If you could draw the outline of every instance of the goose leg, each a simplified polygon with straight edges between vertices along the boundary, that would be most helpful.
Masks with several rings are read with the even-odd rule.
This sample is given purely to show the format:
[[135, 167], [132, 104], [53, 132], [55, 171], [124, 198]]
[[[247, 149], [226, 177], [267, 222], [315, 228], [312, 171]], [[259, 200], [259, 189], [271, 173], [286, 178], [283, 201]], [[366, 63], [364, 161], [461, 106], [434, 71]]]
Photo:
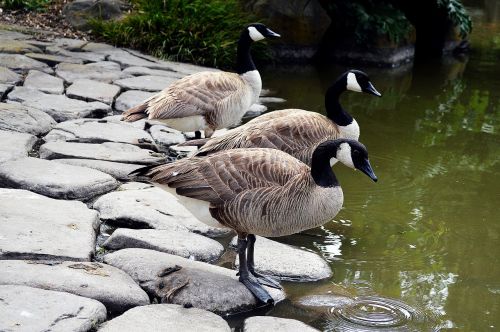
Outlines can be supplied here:
[[238, 236], [238, 241], [237, 248], [238, 246], [239, 266], [239, 281], [243, 283], [253, 294], [256, 298], [265, 304], [273, 304], [274, 302], [273, 298], [270, 295], [259, 283], [255, 277], [249, 272], [247, 264], [246, 254], [246, 250], [248, 242], [245, 238]]
[[201, 131], [195, 131], [195, 139], [201, 139], [202, 138], [201, 135]]
[[281, 285], [277, 281], [270, 277], [259, 273], [255, 271], [254, 264], [254, 245], [256, 241], [256, 236], [250, 233], [247, 238], [248, 239], [247, 256], [247, 261], [248, 269], [251, 274], [256, 277], [259, 283], [270, 287], [278, 289], [282, 289]]

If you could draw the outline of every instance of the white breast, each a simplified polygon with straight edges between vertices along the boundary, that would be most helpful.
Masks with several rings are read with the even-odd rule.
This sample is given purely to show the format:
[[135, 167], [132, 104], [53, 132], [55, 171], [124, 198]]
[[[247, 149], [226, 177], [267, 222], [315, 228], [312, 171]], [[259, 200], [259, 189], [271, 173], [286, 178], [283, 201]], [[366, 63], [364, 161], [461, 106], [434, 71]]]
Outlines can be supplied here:
[[252, 104], [257, 102], [259, 98], [262, 88], [262, 83], [260, 74], [257, 70], [253, 70], [240, 75], [247, 83], [251, 88], [253, 95], [253, 97]]
[[340, 136], [343, 138], [358, 140], [359, 138], [360, 133], [360, 129], [358, 124], [354, 118], [352, 122], [352, 123], [346, 126], [339, 126]]

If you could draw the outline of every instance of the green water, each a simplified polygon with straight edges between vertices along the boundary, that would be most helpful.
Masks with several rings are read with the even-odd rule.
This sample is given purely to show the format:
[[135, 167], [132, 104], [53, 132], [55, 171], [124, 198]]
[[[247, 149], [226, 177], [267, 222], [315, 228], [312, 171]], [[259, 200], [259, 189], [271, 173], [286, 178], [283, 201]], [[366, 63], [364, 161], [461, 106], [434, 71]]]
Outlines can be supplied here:
[[[360, 141], [366, 145], [379, 182], [374, 184], [364, 175], [339, 165], [334, 168], [345, 194], [344, 208], [333, 221], [321, 228], [279, 240], [314, 250], [328, 260], [335, 275], [328, 281], [308, 284], [285, 284], [290, 299], [276, 306], [267, 314], [299, 319], [321, 329], [348, 330], [336, 327], [339, 319], [326, 308], [315, 310], [301, 308], [295, 304], [298, 298], [308, 295], [345, 293], [354, 296], [370, 295], [399, 300], [422, 312], [425, 317], [424, 322], [414, 325], [401, 326], [401, 330], [436, 330], [495, 331], [500, 329], [500, 52], [500, 1], [470, 2], [468, 4], [476, 26], [471, 37], [472, 51], [463, 61], [449, 59], [437, 64], [430, 64], [393, 70], [365, 68], [376, 88], [383, 93], [383, 98], [353, 93], [344, 93], [341, 103], [357, 120], [361, 128]], [[287, 100], [285, 104], [275, 105], [275, 109], [291, 107], [323, 112], [323, 93], [336, 76], [349, 67], [320, 68], [298, 66], [283, 68], [268, 68], [262, 72], [264, 86]]]

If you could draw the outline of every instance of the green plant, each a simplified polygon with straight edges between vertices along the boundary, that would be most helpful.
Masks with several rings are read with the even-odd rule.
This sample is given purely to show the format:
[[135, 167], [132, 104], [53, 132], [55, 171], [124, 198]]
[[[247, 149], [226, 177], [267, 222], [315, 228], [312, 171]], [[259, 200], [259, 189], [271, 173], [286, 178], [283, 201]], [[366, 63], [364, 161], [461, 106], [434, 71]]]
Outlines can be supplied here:
[[0, 1], [0, 8], [11, 10], [16, 10], [21, 9], [30, 10], [41, 11], [45, 10], [47, 6], [51, 3], [51, 0], [4, 0]]
[[472, 21], [465, 8], [462, 3], [458, 0], [437, 0], [438, 6], [446, 8], [449, 17], [453, 23], [459, 28], [461, 37], [464, 38], [472, 31]]

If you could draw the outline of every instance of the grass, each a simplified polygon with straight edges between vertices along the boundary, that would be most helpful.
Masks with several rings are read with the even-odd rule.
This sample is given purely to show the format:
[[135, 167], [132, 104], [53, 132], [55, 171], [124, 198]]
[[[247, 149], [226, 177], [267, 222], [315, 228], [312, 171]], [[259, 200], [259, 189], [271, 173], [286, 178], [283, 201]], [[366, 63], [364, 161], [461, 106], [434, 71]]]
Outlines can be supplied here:
[[0, 0], [0, 8], [10, 10], [18, 10], [22, 9], [32, 11], [44, 11], [51, 2], [51, 0]]

